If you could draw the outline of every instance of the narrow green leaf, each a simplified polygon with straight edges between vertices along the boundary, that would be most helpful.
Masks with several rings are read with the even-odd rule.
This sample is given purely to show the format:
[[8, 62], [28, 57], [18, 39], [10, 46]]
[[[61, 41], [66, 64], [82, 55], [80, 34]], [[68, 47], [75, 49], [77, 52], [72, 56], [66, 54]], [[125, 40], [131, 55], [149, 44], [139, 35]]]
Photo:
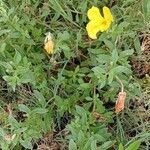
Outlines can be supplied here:
[[142, 141], [138, 140], [134, 142], [129, 145], [125, 150], [138, 150], [139, 146], [140, 146], [141, 142]]
[[119, 149], [117, 150], [124, 150], [124, 148], [121, 142], [119, 145]]
[[134, 40], [134, 46], [136, 50], [137, 54], [140, 54], [141, 50], [141, 45], [138, 37], [137, 36]]
[[99, 150], [106, 150], [111, 147], [114, 143], [115, 142], [109, 141], [105, 142], [104, 144], [99, 147]]
[[30, 111], [30, 110], [27, 106], [23, 104], [19, 104], [18, 106], [20, 111], [27, 113], [31, 112]]
[[112, 70], [114, 69], [110, 70], [108, 77], [108, 84], [111, 84], [114, 78], [114, 70]]
[[122, 57], [130, 56], [133, 55], [134, 51], [133, 49], [129, 49], [131, 50], [126, 50], [121, 52], [120, 55]]
[[39, 114], [43, 114], [47, 112], [48, 112], [48, 110], [43, 108], [34, 108], [36, 109], [32, 110], [32, 113]]
[[118, 60], [119, 56], [118, 58], [118, 53], [116, 49], [113, 49], [111, 58], [113, 63], [115, 64]]
[[14, 57], [14, 61], [16, 65], [20, 63], [19, 62], [21, 61], [21, 55], [17, 50]]
[[34, 89], [34, 94], [37, 99], [43, 108], [44, 106], [45, 108], [46, 102], [46, 101], [44, 97], [39, 91], [35, 90]]
[[25, 148], [28, 149], [32, 149], [32, 145], [30, 141], [24, 140], [20, 140], [20, 144]]
[[0, 47], [0, 53], [3, 53], [4, 52], [6, 47], [6, 43], [2, 43]]
[[[143, 9], [145, 17], [148, 17], [150, 16], [150, 4], [150, 0], [143, 0]], [[148, 15], [149, 15], [149, 16], [148, 16]]]

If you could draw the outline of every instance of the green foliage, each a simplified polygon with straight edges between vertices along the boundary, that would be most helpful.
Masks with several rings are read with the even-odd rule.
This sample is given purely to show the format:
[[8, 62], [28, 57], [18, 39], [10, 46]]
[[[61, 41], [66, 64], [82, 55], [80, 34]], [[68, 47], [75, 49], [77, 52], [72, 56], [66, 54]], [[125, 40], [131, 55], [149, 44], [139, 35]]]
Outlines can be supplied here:
[[[150, 4], [148, 0], [139, 1], [133, 0], [111, 2], [107, 0], [80, 1], [76, 0], [50, 0], [46, 1], [34, 0], [23, 1], [11, 0], [8, 1], [0, 0], [0, 74], [0, 148], [3, 150], [18, 150], [23, 148], [32, 150], [36, 143], [40, 143], [48, 133], [52, 134], [45, 143], [51, 141], [48, 145], [50, 148], [52, 141], [57, 141], [62, 149], [77, 150], [97, 150], [118, 149], [119, 144], [119, 150], [130, 150], [139, 148], [142, 140], [138, 140], [126, 145], [130, 139], [124, 129], [126, 125], [132, 123], [134, 116], [130, 116], [128, 105], [131, 99], [137, 98], [141, 93], [141, 87], [134, 76], [131, 68], [130, 59], [134, 54], [140, 55], [141, 42], [138, 35], [142, 32], [149, 32], [150, 15], [149, 8]], [[101, 8], [104, 6], [110, 6], [114, 17], [114, 22], [109, 30], [99, 34], [97, 40], [92, 40], [87, 37], [86, 29], [87, 17], [87, 10], [93, 5]], [[121, 86], [117, 79], [118, 77], [122, 82], [127, 95], [124, 113], [117, 114], [117, 122], [114, 108], [116, 99]], [[54, 55], [48, 55], [44, 50], [44, 40], [46, 32], [51, 32], [53, 36], [54, 48]], [[7, 107], [11, 104], [11, 108]]]
[[134, 142], [129, 145], [126, 149], [126, 150], [130, 150], [134, 149], [137, 150], [139, 147], [141, 143], [141, 142], [142, 141], [138, 140]]
[[150, 8], [149, 10], [150, 6], [150, 1], [148, 0], [144, 0], [143, 3], [143, 12], [146, 20], [149, 21], [150, 19]]
[[[128, 146], [125, 150], [138, 150], [139, 146], [140, 146], [141, 142], [140, 140], [137, 140], [135, 141]], [[124, 150], [124, 148], [122, 144], [120, 142], [119, 149], [117, 150]]]
[[[71, 134], [68, 138], [70, 139], [69, 146], [70, 144], [69, 150], [73, 149], [86, 150], [103, 149], [105, 150], [112, 146], [114, 143], [113, 141], [109, 141], [110, 134], [107, 132], [106, 128], [105, 123], [94, 123], [94, 121], [91, 115], [92, 115], [83, 108], [79, 106], [76, 106], [76, 112], [77, 114], [75, 120], [69, 125], [68, 126], [69, 131], [70, 129], [72, 136]], [[100, 146], [97, 146], [98, 145]]]
[[16, 86], [20, 86], [21, 84], [28, 83], [34, 83], [34, 79], [35, 81], [32, 71], [31, 72], [30, 67], [31, 63], [29, 62], [28, 61], [26, 57], [22, 58], [19, 52], [16, 51], [15, 56], [14, 56], [12, 61], [8, 62], [4, 61], [0, 62], [1, 66], [6, 70], [6, 72], [3, 76], [3, 78], [12, 88], [14, 92], [16, 88]]

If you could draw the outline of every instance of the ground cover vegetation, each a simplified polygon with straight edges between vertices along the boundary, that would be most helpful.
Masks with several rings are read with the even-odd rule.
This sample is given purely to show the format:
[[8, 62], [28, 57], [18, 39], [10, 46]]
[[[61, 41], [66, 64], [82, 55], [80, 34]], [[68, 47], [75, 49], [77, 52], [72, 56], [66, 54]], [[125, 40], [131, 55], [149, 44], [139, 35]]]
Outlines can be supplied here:
[[0, 148], [3, 150], [18, 150], [27, 149], [50, 150], [150, 150], [150, 49], [150, 0], [85, 0], [81, 1], [77, 0], [0, 0], [0, 104]]

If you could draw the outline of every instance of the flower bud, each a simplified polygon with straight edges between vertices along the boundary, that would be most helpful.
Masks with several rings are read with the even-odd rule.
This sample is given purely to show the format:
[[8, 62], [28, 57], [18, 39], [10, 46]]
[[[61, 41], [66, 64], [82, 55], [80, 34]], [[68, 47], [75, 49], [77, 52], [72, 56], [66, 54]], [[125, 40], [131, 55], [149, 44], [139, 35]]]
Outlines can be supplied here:
[[53, 54], [54, 52], [54, 42], [53, 44], [51, 33], [49, 32], [46, 37], [45, 40], [44, 44], [44, 48], [48, 54]]

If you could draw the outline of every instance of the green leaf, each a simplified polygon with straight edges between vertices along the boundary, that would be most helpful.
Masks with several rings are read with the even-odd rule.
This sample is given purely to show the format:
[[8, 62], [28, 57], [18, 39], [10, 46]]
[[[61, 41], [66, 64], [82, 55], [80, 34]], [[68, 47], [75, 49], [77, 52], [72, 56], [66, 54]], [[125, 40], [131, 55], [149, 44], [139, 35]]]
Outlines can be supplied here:
[[123, 73], [127, 75], [130, 75], [131, 74], [131, 70], [128, 68], [124, 66], [118, 66], [114, 68], [113, 69], [115, 73], [115, 74], [119, 74]]
[[37, 99], [43, 108], [44, 107], [46, 106], [46, 101], [44, 97], [39, 91], [35, 90], [34, 89], [34, 94]]
[[35, 79], [33, 73], [31, 71], [27, 71], [27, 72], [23, 74], [22, 72], [21, 77], [20, 79], [22, 83], [30, 83], [28, 82], [33, 83], [35, 82]]
[[111, 147], [114, 143], [115, 142], [109, 141], [105, 142], [104, 144], [99, 147], [99, 150], [106, 150]]
[[20, 63], [19, 62], [21, 61], [21, 55], [17, 50], [14, 57], [14, 61], [16, 65]]
[[69, 142], [69, 150], [77, 150], [77, 148], [76, 144], [72, 138]]
[[96, 101], [96, 107], [97, 111], [101, 113], [101, 114], [105, 112], [105, 107], [103, 105], [102, 100], [101, 102], [99, 98], [97, 98]]
[[12, 88], [15, 93], [15, 91], [17, 83], [18, 77], [14, 76], [9, 76], [5, 75], [7, 76], [3, 76], [3, 79], [8, 82], [8, 83]]
[[112, 70], [114, 69], [110, 70], [108, 77], [108, 84], [111, 84], [113, 80], [114, 76], [114, 70]]
[[74, 56], [74, 54], [71, 50], [69, 46], [67, 44], [63, 44], [62, 46], [61, 44], [61, 49], [62, 49], [66, 58], [71, 59], [69, 58]]
[[131, 50], [127, 50], [120, 52], [120, 56], [123, 57], [129, 56], [133, 55], [134, 51], [133, 49], [129, 49]]
[[87, 124], [87, 115], [85, 109], [79, 106], [76, 106], [76, 111], [81, 117], [81, 123], [85, 124], [86, 122]]
[[16, 119], [11, 115], [9, 115], [8, 120], [11, 125], [11, 128], [17, 129], [16, 128], [18, 129], [20, 126], [20, 125]]
[[107, 47], [111, 50], [115, 49], [115, 48], [114, 44], [110, 41], [105, 39], [104, 42]]
[[139, 146], [140, 146], [141, 142], [142, 141], [138, 140], [134, 142], [129, 145], [125, 150], [138, 150]]
[[132, 3], [136, 0], [128, 0], [124, 1], [124, 2], [122, 6], [123, 7], [128, 6], [132, 5], [130, 4]]
[[3, 137], [4, 137], [5, 133], [3, 129], [3, 128], [0, 127], [0, 136]]
[[6, 43], [2, 43], [0, 47], [0, 53], [3, 53], [4, 52], [6, 47]]
[[111, 58], [113, 63], [115, 64], [118, 60], [119, 56], [118, 58], [118, 53], [116, 49], [113, 49]]
[[43, 129], [46, 134], [51, 128], [53, 123], [53, 117], [51, 112], [50, 111], [43, 116], [44, 118], [44, 125]]
[[43, 114], [48, 112], [48, 110], [43, 108], [34, 108], [36, 109], [32, 110], [32, 113], [39, 114]]
[[106, 73], [106, 71], [105, 71], [103, 66], [97, 66], [93, 68], [92, 69], [92, 70], [94, 73], [96, 77], [100, 78], [102, 76], [100, 75], [105, 75]]
[[14, 69], [13, 68], [9, 63], [5, 62], [0, 62], [0, 65], [6, 68], [7, 70], [6, 69], [6, 73], [8, 69], [8, 73], [9, 72]]
[[89, 137], [85, 142], [87, 143], [83, 144], [82, 141], [80, 141], [82, 144], [83, 145], [85, 146], [81, 149], [85, 150], [89, 150], [91, 146], [91, 144], [94, 139], [94, 137], [93, 136]]
[[107, 76], [105, 75], [106, 76], [102, 76], [101, 79], [98, 80], [98, 84], [99, 82], [100, 84], [99, 88], [102, 89], [106, 84]]
[[25, 148], [28, 149], [32, 149], [32, 145], [30, 141], [26, 140], [20, 140], [20, 144]]
[[29, 113], [31, 111], [27, 106], [23, 104], [19, 104], [18, 106], [20, 111], [27, 113]]
[[16, 131], [15, 129], [15, 133], [19, 135], [21, 133], [23, 133], [28, 130], [28, 127], [24, 127], [20, 128], [19, 127]]
[[[85, 138], [84, 132], [81, 130], [80, 130], [77, 135], [77, 139], [79, 139], [77, 141], [81, 142], [79, 141], [84, 141], [84, 136]], [[76, 136], [75, 135], [76, 133], [73, 134], [73, 130], [72, 133], [72, 135]]]
[[119, 149], [117, 150], [124, 150], [124, 148], [121, 142], [119, 145]]
[[150, 17], [150, 0], [143, 0], [143, 8], [144, 14], [146, 19]]
[[92, 71], [93, 71], [95, 76], [99, 79], [98, 82], [99, 86], [100, 84], [99, 88], [103, 88], [106, 84], [107, 74], [104, 68], [104, 66], [97, 66], [93, 68], [92, 67]]
[[11, 30], [7, 29], [4, 29], [0, 31], [0, 36], [4, 35], [8, 35], [9, 32], [10, 34]]
[[100, 64], [101, 62], [101, 64], [110, 62], [110, 58], [111, 60], [110, 55], [103, 54], [99, 54], [97, 58], [96, 59]]
[[105, 142], [106, 138], [105, 135], [101, 134], [101, 135], [96, 133], [95, 135], [94, 133], [94, 139], [95, 137], [98, 141], [99, 142]]
[[82, 89], [89, 89], [91, 84], [89, 83], [81, 83], [80, 86]]
[[123, 73], [127, 75], [130, 75], [131, 74], [131, 70], [126, 67], [122, 66], [118, 66], [114, 68], [109, 71], [108, 82], [110, 85], [111, 83], [112, 82], [115, 75], [121, 75]]
[[131, 24], [125, 21], [124, 21], [122, 22], [118, 25], [119, 30], [120, 28], [121, 30], [121, 31], [125, 28], [126, 28]]
[[64, 33], [59, 33], [58, 36], [59, 40], [62, 41], [68, 41], [70, 38], [70, 34], [66, 31], [62, 32]]
[[140, 54], [141, 50], [141, 46], [140, 41], [138, 37], [137, 36], [134, 40], [134, 46], [136, 50], [137, 54]]
[[91, 142], [91, 150], [96, 150], [97, 149], [96, 140], [95, 140]]

